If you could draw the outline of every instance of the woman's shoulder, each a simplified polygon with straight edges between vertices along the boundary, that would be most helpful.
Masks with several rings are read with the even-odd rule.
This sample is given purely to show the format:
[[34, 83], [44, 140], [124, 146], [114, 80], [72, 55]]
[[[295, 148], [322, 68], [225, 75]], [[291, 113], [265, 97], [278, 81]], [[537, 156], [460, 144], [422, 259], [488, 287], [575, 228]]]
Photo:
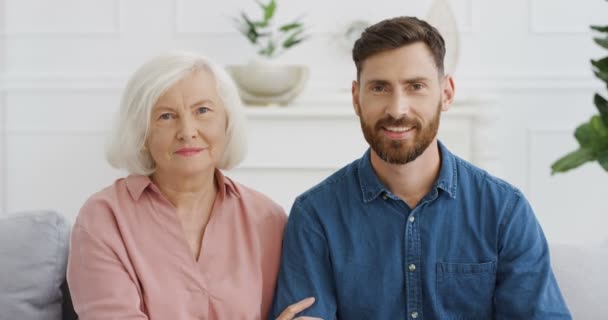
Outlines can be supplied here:
[[124, 178], [120, 178], [116, 180], [110, 185], [105, 187], [88, 197], [80, 209], [75, 223], [89, 230], [92, 226], [96, 229], [103, 228], [104, 226], [113, 225], [116, 219], [115, 215], [119, 208], [129, 206], [129, 202], [134, 202], [127, 184], [131, 177]]
[[272, 218], [284, 221], [286, 220], [286, 213], [282, 206], [281, 206], [267, 195], [260, 191], [226, 177], [227, 183], [230, 184], [226, 189], [232, 189], [236, 194], [245, 207], [250, 208], [255, 211], [255, 215], [261, 215], [261, 218]]

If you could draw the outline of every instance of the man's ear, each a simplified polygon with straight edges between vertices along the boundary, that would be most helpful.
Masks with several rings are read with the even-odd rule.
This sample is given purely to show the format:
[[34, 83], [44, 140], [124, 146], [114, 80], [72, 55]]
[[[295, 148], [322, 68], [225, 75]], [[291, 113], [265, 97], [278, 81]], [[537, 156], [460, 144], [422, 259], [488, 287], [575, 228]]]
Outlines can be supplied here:
[[453, 101], [455, 92], [455, 88], [453, 78], [449, 75], [445, 75], [442, 80], [442, 84], [441, 109], [443, 111], [447, 111], [450, 107]]
[[354, 110], [357, 116], [360, 116], [359, 95], [359, 85], [357, 81], [355, 80], [353, 80], [352, 85], [352, 102]]

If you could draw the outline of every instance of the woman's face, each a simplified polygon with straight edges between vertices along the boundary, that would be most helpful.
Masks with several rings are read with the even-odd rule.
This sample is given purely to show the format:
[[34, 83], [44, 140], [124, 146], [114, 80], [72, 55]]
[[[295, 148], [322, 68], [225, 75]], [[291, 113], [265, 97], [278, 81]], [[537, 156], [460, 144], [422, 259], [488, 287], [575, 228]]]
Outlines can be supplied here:
[[216, 167], [223, 155], [226, 143], [227, 115], [223, 104], [218, 94], [215, 79], [208, 70], [198, 70], [189, 74], [169, 88], [158, 100], [151, 111], [150, 129], [146, 145], [156, 165], [156, 172], [161, 173], [180, 176], [197, 174]]

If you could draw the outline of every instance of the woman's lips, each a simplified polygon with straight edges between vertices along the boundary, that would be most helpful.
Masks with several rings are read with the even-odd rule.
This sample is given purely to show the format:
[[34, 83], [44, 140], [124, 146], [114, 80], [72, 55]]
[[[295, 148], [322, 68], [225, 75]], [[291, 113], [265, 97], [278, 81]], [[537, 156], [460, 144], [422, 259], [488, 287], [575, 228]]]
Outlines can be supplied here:
[[182, 148], [178, 150], [175, 153], [181, 156], [188, 157], [190, 157], [198, 154], [199, 153], [205, 149], [202, 148]]

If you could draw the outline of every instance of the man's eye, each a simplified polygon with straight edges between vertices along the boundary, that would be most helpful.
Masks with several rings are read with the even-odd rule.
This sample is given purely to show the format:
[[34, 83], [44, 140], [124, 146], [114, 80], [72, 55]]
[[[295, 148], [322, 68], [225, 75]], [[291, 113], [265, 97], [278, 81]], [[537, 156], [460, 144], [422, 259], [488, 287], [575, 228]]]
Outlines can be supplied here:
[[415, 90], [420, 90], [424, 88], [424, 85], [419, 83], [416, 83], [412, 85], [412, 88]]
[[383, 92], [385, 88], [384, 86], [380, 85], [376, 85], [371, 88], [371, 90], [374, 92]]
[[207, 113], [209, 110], [209, 108], [205, 107], [199, 107], [197, 110], [198, 113], [201, 114]]

